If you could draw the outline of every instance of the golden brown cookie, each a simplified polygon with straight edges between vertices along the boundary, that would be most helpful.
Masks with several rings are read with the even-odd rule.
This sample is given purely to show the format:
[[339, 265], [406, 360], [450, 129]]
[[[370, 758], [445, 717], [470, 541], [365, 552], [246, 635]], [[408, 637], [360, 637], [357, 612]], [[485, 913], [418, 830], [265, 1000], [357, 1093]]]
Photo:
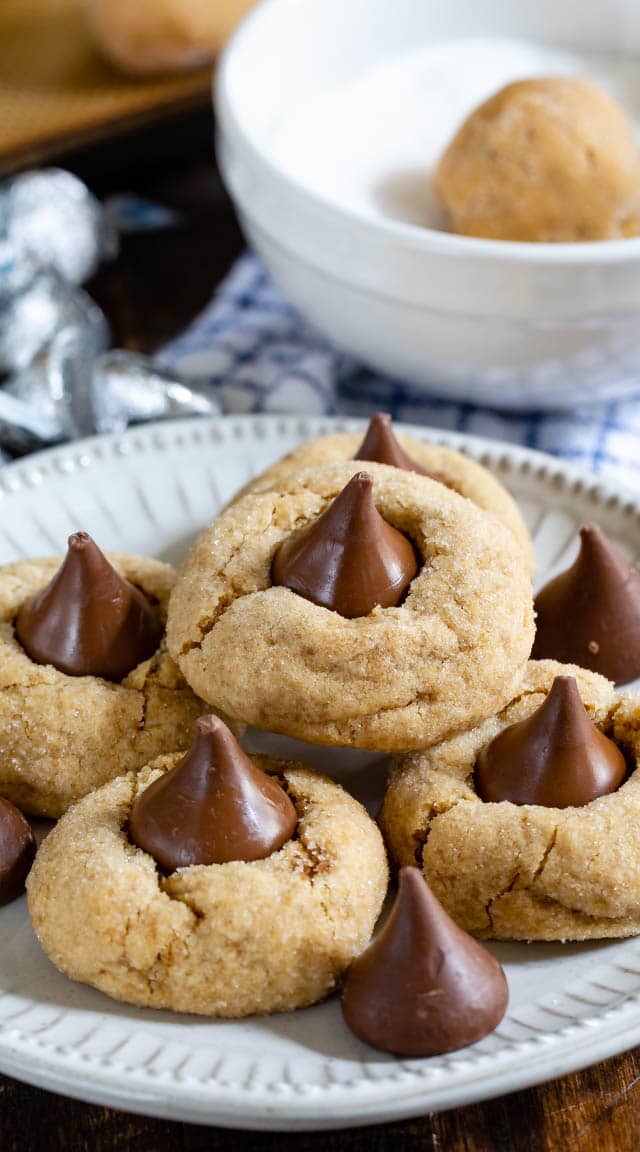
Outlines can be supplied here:
[[640, 229], [640, 156], [633, 128], [623, 110], [604, 90], [578, 77], [540, 77], [507, 85], [475, 110], [460, 128], [441, 159], [435, 175], [435, 190], [453, 231], [464, 235], [517, 241], [574, 242], [612, 239], [636, 235]]
[[435, 894], [458, 924], [481, 938], [546, 940], [581, 939], [630, 936], [640, 932], [640, 772], [635, 768], [620, 789], [580, 807], [562, 808], [483, 802], [475, 792], [473, 770], [479, 751], [508, 726], [529, 716], [541, 705], [556, 676], [575, 676], [582, 700], [595, 724], [618, 743], [632, 765], [637, 765], [640, 752], [640, 700], [634, 696], [616, 696], [613, 685], [597, 674], [551, 661], [531, 662], [521, 685], [509, 705], [497, 715], [435, 747], [396, 759], [379, 819], [394, 863], [420, 865]]
[[135, 795], [176, 764], [180, 756], [164, 756], [150, 764], [138, 775], [121, 776], [89, 795], [62, 818], [40, 849], [28, 883], [29, 912], [40, 943], [54, 964], [70, 978], [93, 985], [114, 998], [138, 1005], [226, 1017], [291, 1010], [322, 999], [369, 939], [385, 895], [388, 878], [386, 856], [379, 831], [360, 804], [331, 780], [299, 765], [255, 757], [258, 766], [278, 775], [297, 809], [298, 824], [295, 836], [267, 859], [183, 868], [167, 876], [160, 873], [152, 857], [130, 843], [125, 829]]
[[[123, 771], [137, 769], [168, 748], [187, 748], [194, 721], [203, 710], [202, 702], [194, 696], [167, 652], [164, 639], [156, 653], [131, 671], [121, 683], [112, 683], [94, 676], [69, 676], [53, 667], [33, 662], [14, 635], [14, 622], [21, 605], [49, 582], [60, 565], [61, 557], [13, 563], [0, 568], [0, 793], [26, 811], [42, 816], [57, 817], [78, 799]], [[121, 554], [108, 555], [117, 570], [158, 604], [164, 618], [174, 575], [172, 567], [157, 560]]]
[[428, 745], [500, 708], [510, 698], [526, 664], [534, 634], [530, 578], [520, 545], [500, 521], [432, 479], [389, 466], [367, 463], [366, 470], [373, 478], [375, 505], [387, 522], [411, 538], [420, 556], [420, 570], [400, 607], [376, 608], [367, 616], [348, 619], [270, 581], [274, 552], [293, 532], [315, 521], [363, 465], [356, 460], [303, 472], [267, 492], [249, 494], [229, 508], [197, 539], [180, 572], [170, 602], [167, 630], [168, 647], [195, 692], [229, 715], [262, 728], [319, 743], [385, 750], [404, 750]]
[[86, 0], [77, 19], [85, 19], [96, 46], [110, 64], [135, 77], [163, 76], [168, 73], [202, 67], [217, 56], [234, 27], [251, 6], [254, 0], [216, 0], [215, 5], [206, 0], [136, 0], [134, 5], [125, 0]]
[[[400, 434], [396, 437], [402, 447], [415, 462], [453, 491], [471, 500], [481, 508], [494, 514], [508, 526], [520, 541], [533, 571], [534, 561], [530, 536], [521, 514], [513, 498], [488, 470], [464, 454], [442, 445], [424, 442], [413, 437]], [[304, 469], [353, 460], [363, 438], [363, 432], [348, 432], [324, 436], [304, 443], [270, 466], [256, 477], [238, 493], [233, 502], [251, 491], [262, 491], [279, 486], [280, 482]], [[362, 460], [359, 467], [366, 468], [368, 463]]]

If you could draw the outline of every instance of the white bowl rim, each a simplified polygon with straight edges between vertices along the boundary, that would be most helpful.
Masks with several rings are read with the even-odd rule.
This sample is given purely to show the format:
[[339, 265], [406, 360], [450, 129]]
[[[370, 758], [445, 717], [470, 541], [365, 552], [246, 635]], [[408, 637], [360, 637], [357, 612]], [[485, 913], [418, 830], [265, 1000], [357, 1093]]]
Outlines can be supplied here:
[[229, 92], [229, 73], [247, 38], [255, 34], [254, 27], [269, 16], [271, 9], [298, 6], [299, 0], [263, 0], [245, 15], [230, 37], [218, 61], [213, 78], [214, 102], [219, 131], [231, 132], [240, 139], [249, 156], [272, 180], [286, 189], [292, 196], [305, 201], [317, 214], [334, 223], [343, 222], [375, 233], [425, 254], [434, 253], [460, 258], [474, 257], [484, 261], [554, 265], [624, 264], [640, 260], [640, 236], [604, 241], [541, 243], [469, 237], [387, 218], [364, 216], [355, 209], [331, 201], [276, 165], [265, 148], [247, 133], [235, 111]]

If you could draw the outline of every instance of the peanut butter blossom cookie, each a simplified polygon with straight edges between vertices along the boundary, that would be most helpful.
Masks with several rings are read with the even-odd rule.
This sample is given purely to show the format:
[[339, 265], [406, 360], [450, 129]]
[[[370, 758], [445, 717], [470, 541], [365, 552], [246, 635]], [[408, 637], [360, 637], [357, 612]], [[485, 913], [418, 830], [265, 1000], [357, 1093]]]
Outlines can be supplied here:
[[549, 661], [533, 661], [509, 706], [475, 727], [432, 748], [396, 760], [379, 820], [392, 857], [398, 865], [417, 864], [449, 914], [464, 929], [484, 938], [557, 940], [631, 936], [640, 932], [640, 704], [637, 697], [616, 695], [612, 684], [594, 672]]
[[167, 630], [169, 649], [194, 691], [216, 708], [241, 721], [313, 742], [397, 751], [428, 745], [502, 707], [511, 698], [528, 658], [533, 635], [531, 585], [526, 559], [514, 535], [499, 520], [431, 478], [391, 466], [353, 461], [305, 471], [264, 492], [250, 493], [226, 510], [197, 540], [180, 573], [171, 598]]
[[530, 537], [518, 507], [510, 495], [489, 471], [462, 453], [441, 445], [428, 443], [406, 435], [395, 436], [389, 414], [381, 412], [373, 416], [364, 436], [360, 433], [339, 433], [321, 437], [304, 443], [265, 470], [240, 492], [239, 497], [250, 491], [278, 488], [281, 481], [305, 469], [352, 460], [386, 464], [431, 477], [495, 515], [509, 527], [521, 544], [532, 569], [534, 562]]
[[60, 820], [39, 851], [28, 881], [28, 903], [33, 926], [45, 952], [63, 973], [131, 1004], [225, 1017], [291, 1010], [321, 1000], [367, 943], [384, 900], [389, 876], [381, 833], [362, 807], [333, 781], [298, 764], [247, 756], [217, 717], [201, 718], [190, 753], [157, 758], [137, 776], [120, 776], [83, 799]]
[[0, 567], [0, 793], [33, 814], [57, 817], [73, 802], [122, 771], [138, 768], [167, 747], [186, 747], [191, 726], [202, 708], [165, 649], [164, 621], [174, 574], [170, 566], [148, 558], [116, 554], [107, 559], [86, 532], [70, 536], [67, 557], [20, 562]]

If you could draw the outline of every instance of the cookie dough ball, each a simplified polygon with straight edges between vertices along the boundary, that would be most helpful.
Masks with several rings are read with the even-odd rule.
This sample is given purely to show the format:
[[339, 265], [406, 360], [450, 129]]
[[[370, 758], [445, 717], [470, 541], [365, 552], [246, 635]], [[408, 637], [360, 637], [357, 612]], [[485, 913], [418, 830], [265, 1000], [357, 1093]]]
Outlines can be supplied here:
[[251, 7], [256, 0], [134, 0], [87, 0], [86, 8], [89, 25], [97, 45], [108, 60], [126, 72], [139, 75], [199, 67], [214, 57], [241, 16]]
[[297, 764], [254, 757], [257, 767], [277, 775], [295, 806], [298, 820], [295, 835], [266, 859], [184, 867], [168, 875], [161, 873], [152, 857], [131, 843], [126, 832], [133, 802], [145, 789], [180, 760], [180, 756], [164, 756], [148, 766], [137, 776], [121, 776], [80, 801], [57, 825], [40, 848], [28, 885], [29, 912], [41, 945], [56, 967], [70, 978], [94, 986], [118, 1000], [137, 1005], [224, 1017], [285, 1011], [311, 1004], [329, 993], [344, 970], [367, 944], [384, 900], [388, 879], [386, 856], [379, 831], [362, 806], [334, 782]]
[[[521, 684], [508, 706], [478, 725], [430, 749], [395, 759], [379, 822], [395, 865], [418, 865], [450, 916], [463, 928], [481, 938], [539, 940], [577, 940], [624, 937], [640, 933], [640, 712], [638, 697], [616, 695], [613, 685], [598, 674], [553, 661], [531, 661]], [[546, 700], [556, 677], [573, 676], [589, 716], [602, 733], [614, 740], [626, 758], [630, 774], [617, 790], [580, 806], [559, 808], [508, 802], [485, 802], [477, 795], [474, 770], [480, 751], [509, 726], [529, 718]]]
[[452, 231], [465, 235], [515, 241], [563, 242], [606, 240], [636, 235], [640, 230], [640, 157], [632, 128], [622, 108], [597, 86], [577, 78], [540, 78], [509, 84], [472, 113], [460, 129], [440, 160], [435, 179], [435, 189]]
[[[47, 586], [60, 567], [61, 557], [13, 563], [0, 568], [0, 794], [31, 814], [57, 818], [76, 800], [124, 771], [136, 770], [168, 748], [187, 748], [193, 724], [204, 708], [186, 683], [166, 649], [164, 637], [156, 651], [117, 683], [91, 675], [69, 675], [50, 665], [33, 661], [15, 635], [15, 622], [22, 605]], [[175, 571], [168, 565], [150, 558], [110, 553], [107, 557], [120, 575], [142, 591], [165, 619]]]
[[[229, 507], [198, 538], [182, 566], [171, 599], [167, 628], [169, 650], [194, 690], [217, 710], [256, 727], [321, 744], [395, 751], [427, 746], [491, 713], [509, 700], [524, 671], [533, 639], [531, 578], [522, 547], [501, 521], [432, 479], [391, 466], [366, 462], [366, 473], [372, 477], [375, 513], [414, 544], [418, 570], [402, 603], [382, 608], [380, 600], [368, 614], [350, 618], [273, 580], [274, 557], [282, 545], [316, 523], [363, 468], [362, 460], [300, 471], [266, 492], [251, 492]], [[368, 542], [369, 553], [356, 565], [353, 583], [357, 586], [379, 558]], [[319, 550], [329, 573], [333, 572], [329, 548]]]

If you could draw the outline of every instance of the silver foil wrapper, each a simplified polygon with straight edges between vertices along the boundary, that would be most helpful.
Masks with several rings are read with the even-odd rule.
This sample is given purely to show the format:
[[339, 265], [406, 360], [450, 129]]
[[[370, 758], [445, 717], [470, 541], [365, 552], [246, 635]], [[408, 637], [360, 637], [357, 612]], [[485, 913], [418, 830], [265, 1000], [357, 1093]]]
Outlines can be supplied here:
[[71, 328], [78, 330], [86, 328], [89, 336], [96, 327], [106, 334], [107, 324], [102, 312], [86, 293], [63, 279], [55, 270], [37, 270], [24, 288], [17, 293], [3, 292], [0, 282], [0, 373], [25, 369], [60, 331]]
[[16, 265], [29, 261], [37, 266], [52, 269], [71, 284], [81, 284], [95, 272], [102, 259], [116, 254], [118, 245], [117, 232], [109, 220], [103, 207], [82, 182], [70, 173], [58, 168], [23, 173], [8, 182], [0, 190], [0, 233], [13, 252]]
[[29, 364], [11, 376], [0, 393], [0, 442], [14, 454], [93, 433], [94, 425], [90, 386], [95, 357], [108, 346], [109, 330], [103, 315], [90, 298], [76, 290], [73, 308], [69, 309], [64, 322], [39, 349]]
[[20, 371], [30, 365], [57, 333], [69, 327], [78, 328], [92, 320], [86, 314], [96, 307], [77, 287], [95, 272], [100, 262], [117, 251], [117, 233], [105, 210], [79, 179], [57, 168], [21, 174], [0, 186], [0, 373]]
[[204, 385], [182, 380], [156, 367], [145, 357], [115, 350], [108, 353], [109, 331], [105, 316], [79, 285], [96, 271], [100, 261], [117, 253], [118, 233], [179, 226], [181, 218], [170, 209], [127, 195], [116, 197], [102, 206], [82, 183], [67, 172], [54, 169], [22, 174], [0, 187], [0, 372], [5, 378], [0, 391], [0, 463], [7, 451], [14, 454], [98, 432], [120, 432], [130, 424], [178, 416], [218, 413], [219, 407]]
[[156, 368], [150, 359], [115, 349], [95, 357], [103, 336], [98, 328], [89, 336], [86, 331], [68, 328], [60, 331], [27, 369], [13, 377], [0, 394], [0, 443], [14, 453], [21, 453], [51, 444], [95, 433], [119, 433], [132, 424], [183, 416], [210, 415], [220, 412], [219, 405], [207, 392], [206, 386], [183, 380]]
[[123, 431], [129, 424], [185, 416], [217, 414], [220, 410], [214, 398], [208, 394], [206, 385], [180, 379], [156, 367], [148, 358], [119, 350], [112, 350], [99, 357], [94, 364], [92, 379], [92, 400], [95, 430], [102, 433]]

